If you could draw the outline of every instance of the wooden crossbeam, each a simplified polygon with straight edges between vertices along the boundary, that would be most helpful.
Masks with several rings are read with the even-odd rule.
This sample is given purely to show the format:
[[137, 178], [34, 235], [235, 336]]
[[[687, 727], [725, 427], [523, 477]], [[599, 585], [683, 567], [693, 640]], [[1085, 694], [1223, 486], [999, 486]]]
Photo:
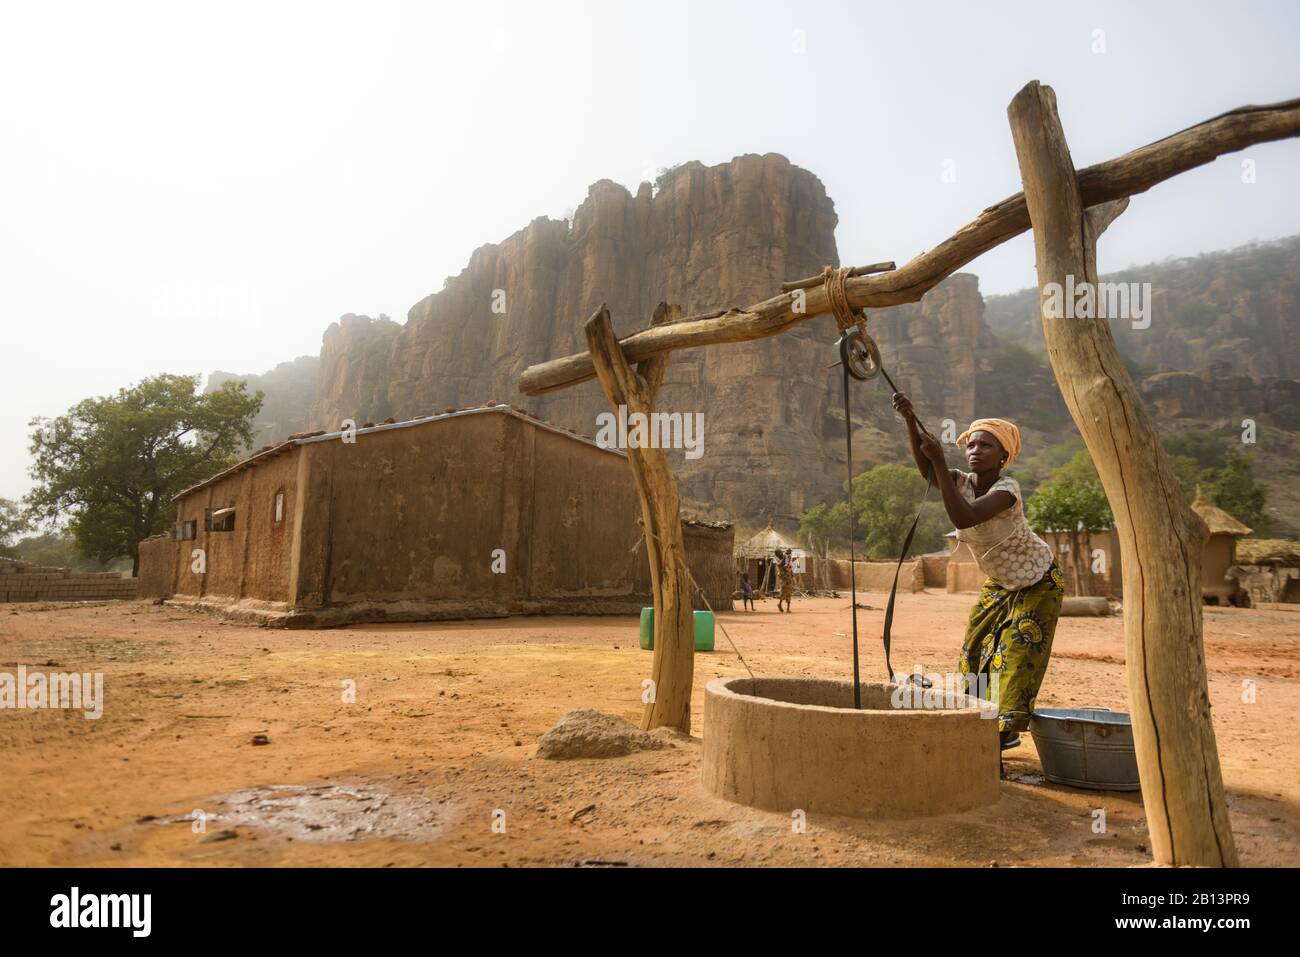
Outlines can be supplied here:
[[[1165, 180], [1252, 145], [1300, 135], [1300, 98], [1273, 104], [1237, 108], [1118, 157], [1078, 171], [1077, 179], [1085, 208], [1141, 193]], [[990, 207], [935, 248], [921, 254], [898, 270], [846, 279], [845, 289], [852, 308], [882, 308], [916, 301], [945, 278], [985, 252], [1030, 229], [1030, 220], [1023, 191]], [[647, 328], [618, 341], [628, 362], [637, 362], [673, 350], [752, 340], [776, 335], [801, 322], [830, 311], [823, 285], [815, 284], [808, 288], [791, 290], [746, 308], [687, 317], [679, 322]], [[520, 377], [521, 392], [538, 396], [595, 378], [595, 369], [589, 351], [530, 366]]]

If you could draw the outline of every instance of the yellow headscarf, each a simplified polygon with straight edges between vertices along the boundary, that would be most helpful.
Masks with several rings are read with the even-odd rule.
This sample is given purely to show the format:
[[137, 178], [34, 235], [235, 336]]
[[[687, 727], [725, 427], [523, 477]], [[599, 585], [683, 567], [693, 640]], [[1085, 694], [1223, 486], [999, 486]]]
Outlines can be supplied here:
[[985, 431], [991, 433], [999, 442], [1007, 453], [1007, 458], [1003, 467], [1009, 467], [1018, 455], [1021, 447], [1021, 441], [1019, 429], [1015, 424], [1009, 421], [995, 418], [982, 418], [973, 421], [967, 430], [957, 438], [956, 444], [961, 447], [969, 436], [975, 431]]

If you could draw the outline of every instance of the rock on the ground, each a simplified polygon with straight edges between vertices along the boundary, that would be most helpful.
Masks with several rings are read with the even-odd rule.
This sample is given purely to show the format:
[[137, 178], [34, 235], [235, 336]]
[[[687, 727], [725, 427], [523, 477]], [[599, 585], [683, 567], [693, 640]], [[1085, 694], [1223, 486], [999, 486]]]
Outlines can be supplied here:
[[541, 738], [536, 753], [537, 757], [554, 760], [613, 757], [627, 755], [637, 751], [662, 749], [675, 746], [664, 737], [643, 731], [625, 719], [591, 709], [581, 709], [568, 712]]
[[676, 728], [663, 726], [648, 732], [653, 736], [667, 742], [698, 745], [702, 744], [702, 740]]

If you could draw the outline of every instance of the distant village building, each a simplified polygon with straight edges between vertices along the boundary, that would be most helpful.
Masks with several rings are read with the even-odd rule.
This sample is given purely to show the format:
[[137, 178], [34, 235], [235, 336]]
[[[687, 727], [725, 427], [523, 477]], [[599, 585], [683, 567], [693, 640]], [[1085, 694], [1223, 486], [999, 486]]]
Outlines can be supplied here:
[[1203, 599], [1210, 604], [1227, 604], [1235, 600], [1239, 591], [1237, 583], [1227, 577], [1228, 570], [1237, 563], [1236, 556], [1237, 539], [1251, 534], [1252, 530], [1227, 512], [1211, 503], [1199, 486], [1191, 507], [1205, 522], [1209, 530], [1209, 537], [1203, 548], [1201, 570]]
[[[735, 534], [733, 524], [723, 521], [712, 522], [686, 518], [683, 523], [684, 544], [691, 572], [713, 611], [731, 610], [736, 584], [732, 558]], [[637, 553], [639, 566], [648, 576], [648, 565], [643, 546]], [[705, 605], [697, 598], [693, 605], [696, 610], [705, 610]]]
[[[1093, 529], [1078, 535], [1082, 539], [1081, 550], [1086, 550], [1086, 554], [1080, 555], [1077, 567], [1071, 553], [1072, 543], [1068, 532], [1047, 532], [1037, 533], [1052, 549], [1066, 582], [1066, 595], [1122, 596], [1122, 563], [1117, 530], [1113, 528]], [[1082, 578], [1082, 587], [1076, 586], [1076, 577]]]
[[[1250, 570], [1229, 571], [1238, 564], [1236, 550], [1238, 538], [1251, 534], [1252, 530], [1222, 509], [1213, 505], [1198, 486], [1196, 498], [1190, 507], [1205, 521], [1210, 533], [1202, 551], [1202, 598], [1209, 604], [1227, 604], [1241, 601], [1246, 580], [1256, 573]], [[1090, 553], [1079, 557], [1084, 580], [1082, 589], [1076, 590], [1069, 533], [1046, 532], [1039, 535], [1052, 547], [1067, 582], [1067, 594], [1089, 594], [1122, 598], [1123, 591], [1121, 555], [1117, 530], [1111, 529], [1090, 530], [1085, 541]], [[976, 564], [974, 556], [965, 544], [957, 542], [955, 531], [947, 534], [951, 549], [948, 556], [948, 592], [979, 591], [985, 577]]]
[[735, 548], [737, 588], [740, 573], [747, 573], [756, 592], [769, 592], [777, 590], [776, 553], [778, 549], [788, 549], [804, 558], [804, 568], [806, 573], [807, 556], [800, 545], [776, 531], [770, 519], [768, 525]]
[[943, 560], [934, 566], [935, 556], [920, 556], [904, 562], [900, 570], [895, 559], [873, 560], [860, 553], [855, 564], [844, 558], [822, 558], [806, 549], [795, 540], [779, 533], [770, 519], [768, 525], [735, 548], [735, 582], [739, 588], [739, 574], [747, 572], [757, 593], [775, 592], [778, 588], [775, 555], [777, 548], [791, 550], [796, 572], [796, 589], [814, 593], [831, 590], [889, 591], [896, 573], [902, 591], [921, 592], [928, 583], [943, 587]]
[[[506, 406], [489, 406], [339, 432], [298, 434], [178, 494], [175, 534], [141, 543], [141, 597], [165, 597], [275, 624], [312, 627], [359, 621], [489, 617], [535, 613], [633, 613], [650, 603], [649, 569], [638, 523], [640, 509], [623, 454]], [[723, 523], [685, 529], [691, 571], [719, 610], [730, 609], [730, 588], [719, 587], [719, 561], [729, 585], [732, 528]]]
[[1228, 569], [1227, 576], [1239, 585], [1253, 608], [1276, 603], [1300, 603], [1300, 543], [1281, 539], [1247, 539], [1238, 540], [1236, 551], [1237, 563]]

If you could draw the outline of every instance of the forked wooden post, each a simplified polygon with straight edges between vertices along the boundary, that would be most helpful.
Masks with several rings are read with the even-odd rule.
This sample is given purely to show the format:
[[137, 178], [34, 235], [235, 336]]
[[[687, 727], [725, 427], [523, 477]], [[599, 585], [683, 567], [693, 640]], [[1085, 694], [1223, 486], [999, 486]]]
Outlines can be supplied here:
[[[626, 451], [642, 508], [642, 522], [649, 562], [655, 612], [651, 694], [642, 714], [641, 727], [646, 730], [668, 725], [689, 734], [694, 652], [693, 599], [684, 547], [678, 489], [663, 449], [631, 446]], [[649, 422], [670, 354], [665, 352], [642, 362], [635, 369], [628, 363], [612, 327], [608, 310], [604, 305], [585, 324], [584, 331], [596, 374], [616, 414], [625, 405], [628, 416], [641, 412]], [[680, 308], [661, 303], [653, 318], [654, 326], [680, 319]]]
[[[1207, 528], [1188, 506], [1160, 443], [1159, 435], [1118, 354], [1107, 318], [1052, 318], [1044, 308], [1042, 321], [1050, 362], [1070, 412], [1086, 444], [1112, 508], [1122, 553], [1127, 681], [1144, 803], [1155, 861], [1173, 865], [1236, 866], [1238, 861], [1230, 825], [1210, 712], [1203, 646], [1200, 583], [1201, 552]], [[1086, 213], [1052, 90], [1033, 81], [1014, 97], [1008, 112], [1033, 231], [1040, 294], [1049, 283], [1097, 286], [1096, 239], [1127, 204], [1127, 199], [1099, 206]]]

